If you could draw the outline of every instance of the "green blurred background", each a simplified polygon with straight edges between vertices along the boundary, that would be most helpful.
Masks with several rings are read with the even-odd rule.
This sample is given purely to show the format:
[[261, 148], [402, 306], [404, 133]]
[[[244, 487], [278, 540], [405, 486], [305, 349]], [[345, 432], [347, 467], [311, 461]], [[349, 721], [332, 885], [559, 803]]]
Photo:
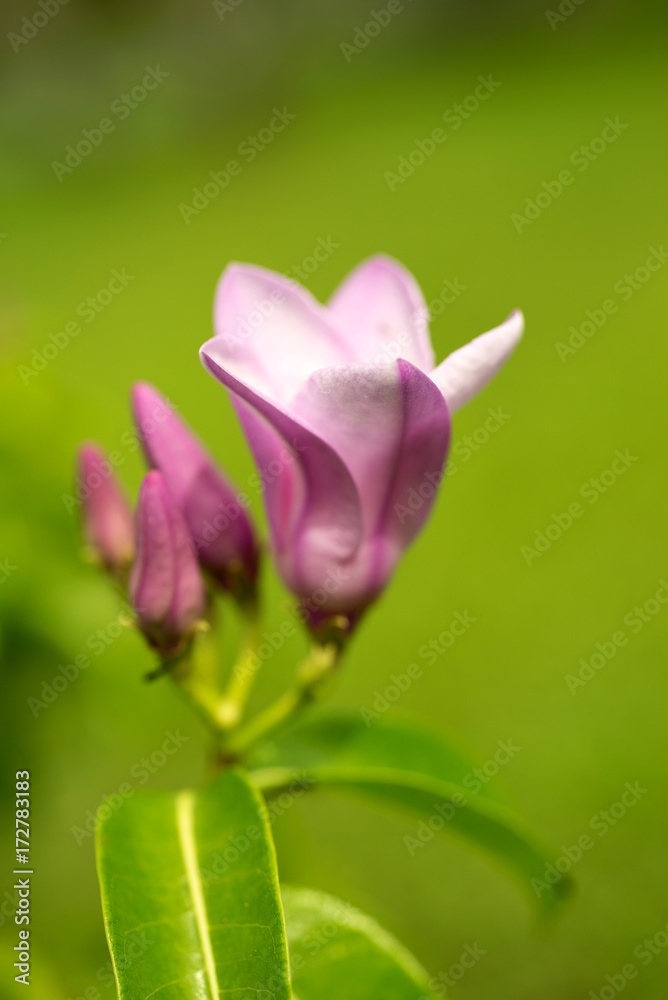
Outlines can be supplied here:
[[[666, 21], [660, 4], [564, 0], [558, 21], [539, 3], [409, 1], [363, 49], [346, 57], [341, 49], [384, 3], [348, 2], [127, 3], [70, 0], [25, 44], [10, 41], [41, 8], [27, 1], [3, 6], [2, 182], [6, 196], [0, 218], [1, 389], [0, 636], [2, 655], [1, 996], [22, 995], [11, 981], [13, 772], [29, 767], [33, 784], [33, 997], [112, 999], [91, 839], [72, 831], [125, 781], [139, 787], [138, 766], [176, 728], [189, 740], [146, 784], [172, 788], [201, 779], [202, 734], [169, 685], [141, 683], [152, 662], [137, 634], [127, 631], [94, 656], [88, 638], [116, 621], [119, 605], [97, 572], [80, 562], [77, 517], [66, 509], [77, 442], [92, 437], [123, 456], [119, 471], [133, 494], [143, 474], [126, 403], [131, 382], [147, 378], [168, 394], [242, 487], [254, 469], [228, 401], [199, 365], [196, 350], [209, 335], [214, 282], [231, 258], [288, 271], [310, 255], [319, 238], [338, 244], [306, 282], [323, 299], [361, 258], [383, 250], [407, 264], [433, 303], [448, 280], [466, 288], [453, 301], [433, 309], [433, 340], [438, 358], [502, 320], [517, 305], [526, 311], [527, 337], [505, 371], [455, 419], [454, 466], [427, 529], [403, 561], [388, 592], [360, 630], [335, 696], [337, 704], [367, 706], [460, 611], [478, 620], [391, 710], [417, 714], [458, 734], [484, 762], [504, 739], [521, 747], [500, 778], [522, 812], [558, 845], [570, 846], [636, 780], [648, 792], [575, 866], [579, 895], [552, 929], [541, 933], [517, 888], [465, 847], [441, 837], [412, 858], [403, 841], [416, 822], [324, 794], [299, 803], [274, 825], [282, 877], [330, 891], [367, 910], [405, 941], [433, 974], [447, 969], [472, 942], [487, 952], [452, 993], [471, 1000], [588, 997], [630, 961], [641, 969], [624, 994], [639, 1000], [664, 996], [668, 953], [642, 966], [632, 951], [668, 924], [665, 605], [637, 628], [624, 618], [653, 597], [668, 572], [665, 505], [666, 265], [628, 293], [621, 286], [668, 237], [665, 119]], [[186, 225], [178, 209], [284, 106], [297, 117], [197, 216]], [[500, 87], [394, 192], [384, 177], [490, 74]], [[113, 269], [133, 275], [126, 289], [37, 373], [36, 356], [109, 281]], [[255, 698], [259, 705], [283, 688], [304, 645], [300, 636], [274, 655], [265, 668]], [[93, 664], [36, 718], [28, 704], [79, 653], [89, 651]], [[108, 115], [117, 127], [59, 182], [51, 165]], [[529, 566], [521, 551], [575, 500], [585, 513]], [[521, 232], [510, 218], [569, 167], [576, 180]], [[620, 629], [629, 641], [586, 685], [570, 691], [566, 680]], [[565, 361], [555, 347], [612, 297], [619, 309]], [[109, 107], [157, 65], [170, 75], [122, 121]], [[591, 504], [579, 491], [611, 466], [618, 448], [638, 460]], [[607, 117], [629, 126], [583, 170], [569, 158], [602, 134]], [[283, 622], [289, 597], [266, 566], [267, 629]], [[487, 441], [482, 430], [490, 406], [508, 415]]]

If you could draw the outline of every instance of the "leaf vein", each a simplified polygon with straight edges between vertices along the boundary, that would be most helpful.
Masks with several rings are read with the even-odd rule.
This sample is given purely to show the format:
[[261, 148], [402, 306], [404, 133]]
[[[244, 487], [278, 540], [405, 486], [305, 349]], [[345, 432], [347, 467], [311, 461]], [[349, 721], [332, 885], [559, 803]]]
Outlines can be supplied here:
[[208, 917], [199, 867], [197, 850], [194, 833], [194, 796], [192, 792], [187, 791], [179, 794], [176, 798], [176, 813], [178, 834], [185, 867], [188, 885], [193, 903], [193, 909], [199, 938], [201, 943], [207, 978], [212, 998], [216, 1000], [220, 995], [220, 989], [218, 984], [215, 959], [209, 931]]

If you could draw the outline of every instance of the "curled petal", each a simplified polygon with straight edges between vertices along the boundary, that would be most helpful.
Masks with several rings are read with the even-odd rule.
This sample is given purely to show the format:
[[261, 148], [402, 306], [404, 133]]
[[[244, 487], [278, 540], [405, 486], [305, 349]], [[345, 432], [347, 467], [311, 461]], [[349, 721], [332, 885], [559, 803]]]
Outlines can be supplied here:
[[452, 353], [431, 373], [431, 377], [446, 398], [450, 411], [454, 412], [465, 404], [487, 384], [502, 366], [518, 344], [524, 329], [524, 319], [521, 311], [515, 310], [503, 324], [479, 336], [461, 348]]
[[[262, 473], [274, 549], [281, 572], [288, 585], [300, 595], [322, 585], [323, 568], [344, 563], [351, 558], [360, 542], [362, 534], [362, 516], [359, 496], [354, 482], [345, 464], [330, 445], [283, 409], [225, 368], [226, 358], [218, 337], [203, 346], [201, 356], [205, 368], [232, 393], [251, 447]], [[270, 462], [276, 462], [275, 473], [267, 471]]]
[[[406, 361], [399, 361], [397, 365], [401, 378], [404, 417], [400, 443], [397, 447], [397, 459], [387, 498], [383, 528], [385, 534], [400, 548], [407, 546], [422, 528], [431, 510], [442, 479], [449, 446], [451, 429], [449, 409], [441, 394], [433, 391], [433, 385], [430, 379]], [[416, 493], [421, 503], [416, 500], [409, 507], [413, 512], [407, 517], [401, 509], [413, 498]]]
[[441, 479], [449, 442], [450, 424], [447, 406], [442, 395], [427, 375], [406, 360], [389, 364], [355, 364], [323, 369], [313, 375], [294, 402], [294, 409], [307, 426], [324, 437], [346, 464], [355, 482], [361, 501], [364, 522], [363, 541], [354, 557], [345, 567], [348, 578], [329, 602], [332, 610], [341, 611], [367, 605], [386, 584], [401, 553], [421, 528], [432, 506]]

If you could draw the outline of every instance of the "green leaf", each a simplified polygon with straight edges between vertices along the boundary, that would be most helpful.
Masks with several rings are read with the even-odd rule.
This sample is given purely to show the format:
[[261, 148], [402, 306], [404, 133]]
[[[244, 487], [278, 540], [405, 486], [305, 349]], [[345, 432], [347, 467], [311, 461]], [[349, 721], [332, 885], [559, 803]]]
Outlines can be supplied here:
[[253, 761], [252, 779], [268, 796], [287, 789], [298, 776], [300, 781], [358, 793], [409, 810], [421, 816], [417, 826], [405, 839], [408, 851], [414, 855], [439, 831], [458, 834], [479, 848], [521, 880], [533, 901], [548, 914], [573, 890], [570, 877], [549, 868], [557, 853], [536, 831], [498, 798], [488, 785], [477, 780], [473, 772], [479, 763], [471, 760], [439, 734], [406, 720], [379, 719], [366, 726], [358, 713], [340, 712], [323, 713], [293, 728], [274, 743], [259, 749]]
[[295, 1000], [408, 1000], [435, 1000], [435, 993], [429, 988], [429, 976], [412, 955], [372, 919], [342, 901], [318, 891], [282, 886], [282, 894], [290, 952], [290, 958]]
[[128, 799], [99, 825], [97, 846], [99, 874], [107, 935], [116, 975], [120, 1000], [216, 1000], [242, 1000], [251, 995], [258, 1000], [288, 1000], [290, 993], [287, 953], [274, 850], [263, 801], [242, 770], [227, 771], [197, 792], [144, 792]]

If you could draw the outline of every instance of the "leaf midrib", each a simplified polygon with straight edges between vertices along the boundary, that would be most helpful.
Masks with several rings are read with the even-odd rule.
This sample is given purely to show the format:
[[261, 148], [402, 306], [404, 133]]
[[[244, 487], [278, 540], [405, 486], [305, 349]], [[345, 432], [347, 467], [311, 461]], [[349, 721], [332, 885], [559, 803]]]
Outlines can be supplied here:
[[207, 980], [212, 1000], [218, 1000], [220, 993], [217, 976], [213, 947], [209, 931], [209, 922], [199, 868], [198, 857], [194, 832], [194, 809], [195, 797], [192, 791], [184, 791], [177, 795], [175, 801], [177, 827], [180, 846], [184, 861], [184, 866], [204, 962]]

